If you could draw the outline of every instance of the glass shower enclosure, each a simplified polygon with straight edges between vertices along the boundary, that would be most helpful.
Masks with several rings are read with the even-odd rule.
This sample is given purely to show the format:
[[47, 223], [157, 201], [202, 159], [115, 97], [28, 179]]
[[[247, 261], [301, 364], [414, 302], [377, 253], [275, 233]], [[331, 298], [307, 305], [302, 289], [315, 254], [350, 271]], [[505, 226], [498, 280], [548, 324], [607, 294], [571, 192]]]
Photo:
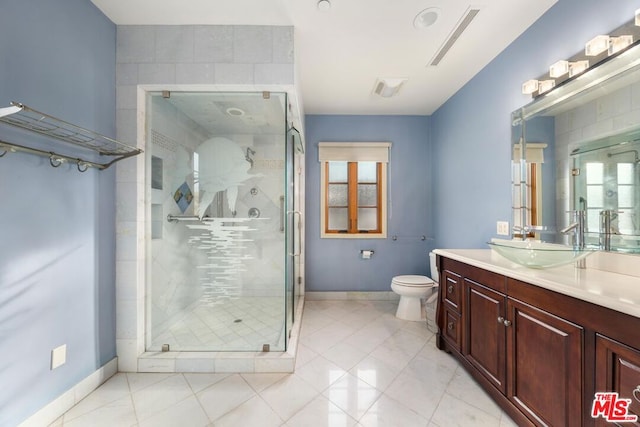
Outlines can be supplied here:
[[287, 94], [270, 92], [164, 92], [148, 92], [146, 128], [147, 181], [148, 249], [146, 295], [146, 351], [286, 351], [289, 332], [293, 322], [300, 238], [298, 228], [301, 219], [294, 201], [296, 155], [301, 149], [300, 135], [287, 119]]

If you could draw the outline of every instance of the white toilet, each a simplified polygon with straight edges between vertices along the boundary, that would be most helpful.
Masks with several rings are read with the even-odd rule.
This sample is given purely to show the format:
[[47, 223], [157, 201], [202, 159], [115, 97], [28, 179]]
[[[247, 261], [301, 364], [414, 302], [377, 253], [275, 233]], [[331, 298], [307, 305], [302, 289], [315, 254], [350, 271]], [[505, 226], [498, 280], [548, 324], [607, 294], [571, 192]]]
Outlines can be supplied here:
[[423, 307], [423, 300], [433, 293], [433, 288], [438, 286], [438, 272], [436, 266], [436, 257], [434, 253], [429, 253], [432, 279], [426, 276], [416, 275], [406, 275], [396, 276], [392, 279], [391, 288], [396, 294], [401, 295], [396, 313], [396, 317], [404, 320], [415, 321], [424, 321], [425, 317]]

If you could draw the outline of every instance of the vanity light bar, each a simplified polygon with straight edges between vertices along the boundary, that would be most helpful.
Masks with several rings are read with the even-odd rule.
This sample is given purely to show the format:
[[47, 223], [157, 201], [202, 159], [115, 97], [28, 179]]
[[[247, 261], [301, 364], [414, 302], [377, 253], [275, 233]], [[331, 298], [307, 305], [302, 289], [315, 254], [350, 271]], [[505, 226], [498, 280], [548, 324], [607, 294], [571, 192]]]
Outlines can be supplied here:
[[[636, 43], [640, 38], [640, 16], [640, 9], [636, 9], [634, 19], [620, 27], [612, 31], [612, 35], [598, 35], [587, 42], [583, 53], [578, 53], [568, 60], [559, 60], [550, 66], [548, 75], [534, 79], [525, 81], [522, 86], [522, 93], [528, 95], [535, 97], [548, 92], [568, 78], [571, 78], [588, 70], [591, 65], [599, 63], [605, 58], [619, 53]], [[591, 63], [588, 57], [599, 57]]]

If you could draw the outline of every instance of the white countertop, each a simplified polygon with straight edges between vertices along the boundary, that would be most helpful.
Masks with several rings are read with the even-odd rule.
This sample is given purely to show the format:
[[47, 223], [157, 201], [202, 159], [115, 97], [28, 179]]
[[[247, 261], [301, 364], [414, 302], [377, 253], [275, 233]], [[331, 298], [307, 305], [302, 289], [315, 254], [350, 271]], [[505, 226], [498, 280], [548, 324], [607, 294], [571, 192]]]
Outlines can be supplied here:
[[458, 261], [541, 287], [640, 318], [640, 278], [591, 268], [579, 269], [573, 265], [569, 265], [546, 269], [530, 269], [511, 262], [489, 249], [435, 249], [433, 253]]

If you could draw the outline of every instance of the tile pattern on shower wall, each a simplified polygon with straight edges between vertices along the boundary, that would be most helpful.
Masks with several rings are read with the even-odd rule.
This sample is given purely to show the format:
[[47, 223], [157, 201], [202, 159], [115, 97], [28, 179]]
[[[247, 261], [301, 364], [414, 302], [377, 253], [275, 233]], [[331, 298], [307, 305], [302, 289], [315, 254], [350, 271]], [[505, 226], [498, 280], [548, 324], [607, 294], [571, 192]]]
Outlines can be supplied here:
[[[137, 115], [137, 85], [160, 84], [209, 85], [294, 85], [293, 26], [197, 26], [118, 26], [116, 46], [116, 139], [144, 148], [144, 141], [138, 141], [138, 127], [143, 128], [145, 119]], [[121, 161], [117, 164], [116, 261], [116, 300], [118, 316], [116, 334], [117, 351], [122, 371], [137, 371], [137, 356], [144, 350], [145, 276], [145, 224], [144, 220], [145, 198], [145, 155]]]
[[[234, 64], [236, 70], [253, 70], [253, 76], [243, 72], [244, 81], [238, 79], [223, 83], [244, 84], [293, 84], [293, 28], [286, 26], [119, 26], [117, 33], [117, 72], [126, 74], [117, 77], [117, 84], [199, 84], [204, 83], [219, 84], [215, 71], [219, 68], [224, 69]], [[197, 80], [180, 80], [178, 74]], [[269, 74], [269, 80], [260, 79], [267, 74]], [[264, 69], [273, 70], [269, 73], [265, 73]], [[138, 77], [134, 78], [137, 69]]]
[[555, 122], [556, 192], [556, 215], [558, 227], [567, 226], [568, 216], [566, 212], [570, 209], [571, 185], [571, 172], [572, 164], [569, 154], [578, 142], [591, 141], [606, 136], [615, 130], [619, 132], [637, 127], [640, 114], [640, 82], [627, 86], [580, 106], [557, 115]]

